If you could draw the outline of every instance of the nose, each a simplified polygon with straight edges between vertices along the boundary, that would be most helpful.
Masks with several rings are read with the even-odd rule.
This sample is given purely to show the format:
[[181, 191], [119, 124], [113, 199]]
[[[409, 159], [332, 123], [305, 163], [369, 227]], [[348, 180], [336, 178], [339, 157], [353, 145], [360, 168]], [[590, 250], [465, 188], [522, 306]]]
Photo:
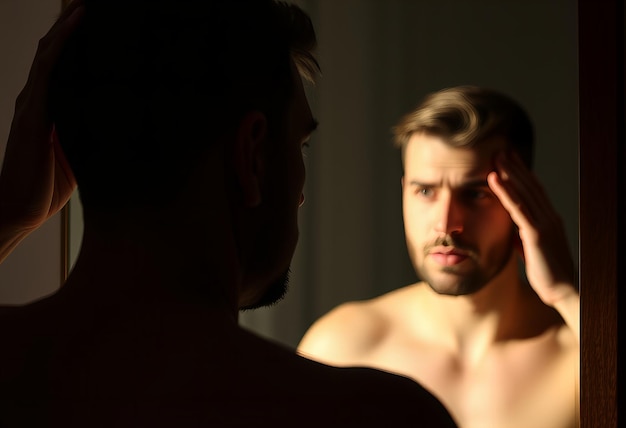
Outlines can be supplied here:
[[301, 207], [304, 204], [305, 200], [305, 198], [304, 193], [301, 193], [300, 199], [299, 201], [299, 205], [297, 206]]
[[457, 201], [451, 196], [450, 196], [440, 198], [440, 204], [435, 224], [435, 231], [442, 234], [446, 234], [450, 235], [455, 234], [459, 234], [463, 232], [465, 216], [464, 215], [462, 204]]

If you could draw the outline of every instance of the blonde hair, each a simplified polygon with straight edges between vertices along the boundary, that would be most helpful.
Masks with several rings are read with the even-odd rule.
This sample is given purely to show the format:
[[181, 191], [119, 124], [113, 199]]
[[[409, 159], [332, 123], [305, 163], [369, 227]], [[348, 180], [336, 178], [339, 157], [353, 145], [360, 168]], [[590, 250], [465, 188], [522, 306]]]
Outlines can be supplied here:
[[407, 144], [412, 135], [421, 132], [441, 137], [448, 144], [455, 147], [472, 147], [491, 137], [500, 136], [506, 139], [510, 148], [517, 152], [529, 168], [532, 163], [534, 136], [533, 127], [528, 115], [518, 103], [509, 97], [495, 90], [474, 86], [458, 86], [441, 90], [430, 94], [412, 111], [405, 115], [393, 129], [395, 145], [402, 149], [403, 161]]

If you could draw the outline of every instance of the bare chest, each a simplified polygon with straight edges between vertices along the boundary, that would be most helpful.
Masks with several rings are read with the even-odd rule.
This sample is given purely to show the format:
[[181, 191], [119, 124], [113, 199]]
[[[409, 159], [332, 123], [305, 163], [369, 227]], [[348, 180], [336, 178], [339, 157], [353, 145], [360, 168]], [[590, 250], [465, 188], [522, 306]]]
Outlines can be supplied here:
[[379, 367], [411, 377], [429, 389], [445, 404], [462, 428], [485, 428], [490, 427], [507, 428], [528, 427], [563, 428], [576, 426], [578, 351], [559, 348], [552, 340], [512, 343], [502, 346], [494, 346], [478, 356], [468, 357], [433, 344], [423, 343], [396, 338], [388, 340], [375, 350], [369, 357]]

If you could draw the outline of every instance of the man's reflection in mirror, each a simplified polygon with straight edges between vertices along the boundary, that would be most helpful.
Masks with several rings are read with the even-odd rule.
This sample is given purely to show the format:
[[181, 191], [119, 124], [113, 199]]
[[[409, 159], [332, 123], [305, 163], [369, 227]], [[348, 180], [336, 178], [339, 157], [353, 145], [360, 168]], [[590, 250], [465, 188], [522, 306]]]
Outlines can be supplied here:
[[[484, 88], [466, 86], [447, 89], [428, 95], [418, 107], [402, 118], [394, 129], [396, 145], [401, 149], [403, 163], [402, 192], [406, 243], [413, 266], [421, 281], [370, 300], [343, 304], [316, 322], [308, 331], [298, 347], [301, 354], [337, 366], [364, 365], [406, 375], [425, 385], [445, 404], [461, 427], [526, 427], [542, 428], [577, 426], [579, 358], [579, 299], [575, 271], [563, 225], [531, 168], [534, 139], [531, 120], [519, 104], [502, 93]], [[526, 276], [520, 273], [518, 260], [522, 260]]]

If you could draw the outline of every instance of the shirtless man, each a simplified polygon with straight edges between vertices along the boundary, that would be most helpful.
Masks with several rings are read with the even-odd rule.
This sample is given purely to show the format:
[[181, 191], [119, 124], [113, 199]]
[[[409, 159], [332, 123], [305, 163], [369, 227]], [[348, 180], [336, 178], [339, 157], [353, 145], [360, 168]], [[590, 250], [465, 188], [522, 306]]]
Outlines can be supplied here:
[[[409, 379], [370, 369], [336, 369], [307, 359], [238, 327], [238, 309], [273, 303], [285, 292], [287, 272], [298, 237], [297, 217], [304, 181], [302, 148], [316, 125], [305, 96], [301, 76], [311, 75], [317, 68], [311, 52], [316, 40], [309, 19], [299, 8], [268, 0], [109, 1], [87, 0], [71, 5], [40, 44], [27, 84], [18, 98], [0, 181], [0, 259], [67, 201], [77, 181], [84, 210], [84, 237], [79, 258], [65, 285], [54, 295], [23, 307], [0, 307], [0, 427], [29, 427], [319, 427], [332, 426], [455, 427], [451, 417], [433, 395]], [[65, 164], [59, 142], [69, 162]]]
[[[579, 301], [575, 271], [560, 218], [553, 209], [541, 185], [528, 169], [532, 158], [533, 131], [528, 117], [515, 102], [499, 93], [477, 87], [456, 87], [429, 95], [418, 108], [404, 117], [394, 130], [397, 145], [402, 149], [404, 172], [402, 180], [405, 233], [410, 258], [422, 281], [367, 301], [345, 303], [317, 321], [304, 336], [298, 348], [301, 354], [335, 366], [364, 365], [406, 375], [425, 385], [446, 405], [462, 428], [569, 428], [577, 425], [579, 357]], [[519, 253], [524, 259], [528, 283], [518, 272]]]

